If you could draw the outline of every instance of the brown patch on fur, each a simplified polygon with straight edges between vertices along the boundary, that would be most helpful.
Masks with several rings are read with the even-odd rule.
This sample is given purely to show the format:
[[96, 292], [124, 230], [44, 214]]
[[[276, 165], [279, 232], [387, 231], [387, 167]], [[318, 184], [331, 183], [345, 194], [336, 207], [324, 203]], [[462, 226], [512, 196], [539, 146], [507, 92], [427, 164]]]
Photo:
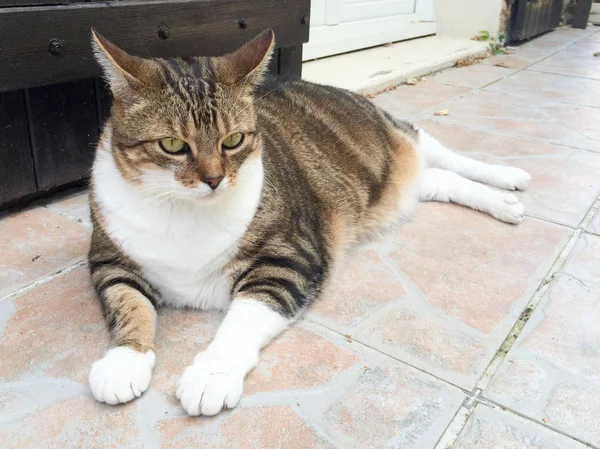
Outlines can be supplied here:
[[404, 211], [412, 205], [408, 203], [415, 200], [414, 190], [418, 179], [418, 175], [421, 169], [417, 144], [415, 140], [394, 129], [395, 135], [395, 140], [394, 144], [395, 156], [390, 172], [379, 201], [370, 208], [361, 223], [361, 240], [368, 240], [386, 230], [390, 226], [396, 224]]
[[[111, 115], [113, 155], [124, 178], [132, 183], [147, 164], [154, 164], [154, 169], [170, 172], [182, 186], [193, 187], [206, 178], [223, 174], [232, 188], [239, 180], [240, 168], [251, 159], [262, 156], [264, 179], [258, 208], [239, 244], [237, 252], [222, 271], [232, 281], [232, 297], [248, 297], [265, 302], [285, 316], [292, 317], [318, 298], [335, 262], [358, 241], [368, 238], [395, 223], [412, 198], [418, 198], [414, 190], [419, 164], [417, 153], [417, 130], [410, 124], [396, 120], [360, 95], [331, 87], [296, 81], [262, 80], [272, 45], [272, 33], [265, 33], [233, 54], [218, 58], [182, 58], [152, 60], [160, 77], [149, 77], [143, 87], [134, 83], [122, 101], [117, 95]], [[113, 333], [121, 341], [129, 331], [122, 319], [137, 310], [146, 310], [138, 321], [148, 334], [148, 310], [141, 307], [140, 297], [122, 293], [133, 287], [154, 304], [158, 295], [143, 277], [141, 269], [109, 237], [100, 220], [96, 220], [90, 258], [92, 278], [102, 300], [109, 323], [119, 323]], [[190, 152], [174, 156], [161, 151], [157, 141], [168, 136], [188, 142]], [[240, 148], [230, 151], [220, 148], [221, 139], [234, 132], [242, 132], [246, 136]], [[122, 53], [113, 61], [136, 70]]]
[[156, 313], [151, 303], [137, 290], [129, 286], [121, 284], [107, 288], [105, 292], [105, 307], [111, 310], [111, 314], [115, 317], [115, 324], [111, 328], [111, 344], [115, 346], [126, 346], [143, 353], [153, 349], [153, 340], [155, 331]]

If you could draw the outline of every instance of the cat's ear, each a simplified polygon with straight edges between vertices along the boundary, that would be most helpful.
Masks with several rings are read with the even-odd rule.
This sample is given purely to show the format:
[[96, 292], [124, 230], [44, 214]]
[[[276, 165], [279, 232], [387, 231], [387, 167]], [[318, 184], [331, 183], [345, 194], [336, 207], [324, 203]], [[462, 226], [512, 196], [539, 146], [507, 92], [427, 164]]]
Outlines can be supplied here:
[[149, 82], [152, 78], [152, 73], [154, 70], [153, 61], [130, 55], [112, 43], [92, 29], [92, 44], [96, 60], [103, 69], [104, 76], [110, 87], [113, 94], [117, 98], [131, 93]]
[[268, 68], [268, 65], [271, 58], [274, 44], [275, 43], [273, 30], [268, 29], [243, 46], [236, 51], [219, 58], [219, 82], [230, 85], [241, 82], [254, 85], [260, 83]]

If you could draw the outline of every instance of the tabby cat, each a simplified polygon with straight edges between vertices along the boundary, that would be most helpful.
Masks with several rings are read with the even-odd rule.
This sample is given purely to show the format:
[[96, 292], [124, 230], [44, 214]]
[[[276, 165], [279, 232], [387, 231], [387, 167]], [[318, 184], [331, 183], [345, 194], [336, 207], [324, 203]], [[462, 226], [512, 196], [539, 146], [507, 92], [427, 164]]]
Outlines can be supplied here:
[[155, 359], [153, 343], [159, 304], [228, 311], [212, 343], [198, 354], [180, 378], [176, 394], [189, 415], [214, 415], [239, 403], [245, 375], [259, 362], [259, 350], [290, 325], [320, 294], [341, 255], [409, 216], [419, 201], [450, 201], [476, 209], [509, 223], [521, 223], [525, 209], [514, 195], [485, 187], [477, 181], [510, 190], [527, 188], [531, 176], [519, 169], [484, 164], [453, 153], [422, 130], [394, 118], [359, 95], [347, 91], [297, 80], [285, 82], [269, 78], [266, 72], [274, 43], [274, 34], [268, 30], [233, 53], [220, 57], [196, 57], [165, 59], [144, 59], [130, 55], [93, 32], [93, 48], [114, 96], [111, 114], [101, 134], [93, 167], [90, 196], [94, 228], [89, 259], [92, 282], [101, 301], [111, 337], [111, 349], [92, 365], [89, 380], [95, 399], [112, 405], [137, 398], [149, 387]]

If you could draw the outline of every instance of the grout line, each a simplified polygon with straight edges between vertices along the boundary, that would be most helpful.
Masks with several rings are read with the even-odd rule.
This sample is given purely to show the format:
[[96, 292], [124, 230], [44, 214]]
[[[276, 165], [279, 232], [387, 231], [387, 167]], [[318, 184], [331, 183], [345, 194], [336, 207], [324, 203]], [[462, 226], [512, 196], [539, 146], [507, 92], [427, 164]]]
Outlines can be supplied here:
[[586, 232], [588, 227], [597, 214], [600, 213], [600, 195], [592, 205], [586, 214], [583, 218], [579, 225], [579, 228]]
[[87, 264], [87, 256], [71, 265], [38, 279], [16, 290], [11, 292], [4, 296], [0, 298], [0, 302], [18, 296], [55, 279]]
[[600, 449], [599, 447], [591, 443], [585, 441], [558, 428], [553, 427], [542, 421], [531, 417], [525, 414], [505, 406], [497, 402], [488, 399], [484, 400], [479, 400], [478, 398], [477, 402], [483, 406], [486, 406], [492, 408], [498, 408], [505, 412], [519, 417], [527, 421], [532, 422], [545, 428], [551, 431], [559, 434], [565, 437], [575, 441], [593, 449]]
[[579, 228], [576, 226], [570, 225], [556, 221], [553, 220], [549, 218], [539, 217], [526, 212], [524, 214], [525, 217], [530, 218], [547, 223], [552, 224], [566, 228], [572, 230], [576, 230]]
[[519, 318], [510, 330], [507, 336], [477, 383], [477, 388], [483, 391], [487, 388], [500, 365], [504, 360], [518, 338], [552, 282], [557, 272], [561, 269], [576, 243], [581, 233], [581, 229], [577, 229], [573, 233], [556, 260], [546, 275], [528, 303], [523, 310]]
[[[483, 392], [490, 382], [497, 369], [504, 360], [547, 290], [555, 275], [564, 264], [576, 243], [582, 231], [578, 228], [573, 233], [544, 278], [518, 319], [509, 332], [503, 343], [481, 377], [476, 387], [472, 392], [468, 393], [468, 397], [447, 427], [444, 433], [436, 445], [434, 449], [448, 449], [452, 448], [458, 437], [466, 425], [470, 417], [478, 404], [487, 405], [495, 403], [483, 398]], [[523, 418], [530, 419], [524, 415]]]
[[470, 417], [477, 407], [478, 403], [476, 402], [469, 407], [468, 406], [470, 398], [466, 398], [464, 403], [463, 403], [438, 441], [434, 449], [451, 449], [458, 437], [466, 425]]
[[[460, 123], [443, 121], [436, 117], [432, 117], [430, 111], [441, 109], [457, 100], [464, 98], [466, 95], [453, 98], [452, 100], [439, 104], [437, 108], [428, 110], [421, 114], [416, 115], [412, 120], [414, 122], [418, 120], [427, 120], [437, 124], [457, 126], [462, 128], [487, 134], [502, 136], [523, 140], [561, 147], [568, 148], [575, 150], [584, 151], [594, 154], [600, 154], [600, 151], [576, 146], [564, 143], [565, 142], [557, 142], [534, 138], [532, 137], [509, 132], [503, 132], [478, 126], [469, 126], [466, 122]], [[508, 103], [508, 104], [524, 108], [528, 108], [526, 106]], [[519, 156], [501, 156], [506, 158], [517, 157]], [[576, 106], [565, 103], [562, 104], [566, 106]], [[486, 92], [497, 93], [492, 91], [484, 91]], [[469, 93], [476, 93], [473, 91]], [[531, 156], [523, 156], [527, 157]]]
[[464, 388], [425, 370], [424, 369], [407, 362], [370, 345], [355, 339], [352, 335], [343, 333], [337, 330], [323, 324], [304, 317], [303, 320], [319, 327], [321, 327], [337, 334], [361, 346], [374, 351], [388, 358], [390, 358], [404, 365], [414, 369], [447, 385], [458, 389], [469, 397], [472, 393]]
[[[581, 79], [593, 81], [599, 81], [599, 79], [598, 78], [594, 78], [583, 76], [571, 75], [563, 73], [559, 73], [555, 71], [552, 71], [534, 68], [530, 68], [528, 69], [534, 72], [548, 74], [567, 77], [579, 79]], [[595, 107], [593, 106], [588, 106], [591, 107]]]

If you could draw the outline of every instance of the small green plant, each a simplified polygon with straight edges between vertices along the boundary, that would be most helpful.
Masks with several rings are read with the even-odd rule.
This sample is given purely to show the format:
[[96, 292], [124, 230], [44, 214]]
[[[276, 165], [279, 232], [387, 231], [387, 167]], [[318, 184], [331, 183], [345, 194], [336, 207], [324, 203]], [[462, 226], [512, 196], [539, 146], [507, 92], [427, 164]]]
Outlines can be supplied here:
[[491, 37], [489, 31], [485, 30], [481, 30], [478, 35], [472, 39], [482, 41], [487, 41], [490, 48], [491, 53], [495, 55], [505, 55], [509, 53], [503, 48], [506, 37], [504, 33], [500, 34], [497, 39], [493, 37]]

